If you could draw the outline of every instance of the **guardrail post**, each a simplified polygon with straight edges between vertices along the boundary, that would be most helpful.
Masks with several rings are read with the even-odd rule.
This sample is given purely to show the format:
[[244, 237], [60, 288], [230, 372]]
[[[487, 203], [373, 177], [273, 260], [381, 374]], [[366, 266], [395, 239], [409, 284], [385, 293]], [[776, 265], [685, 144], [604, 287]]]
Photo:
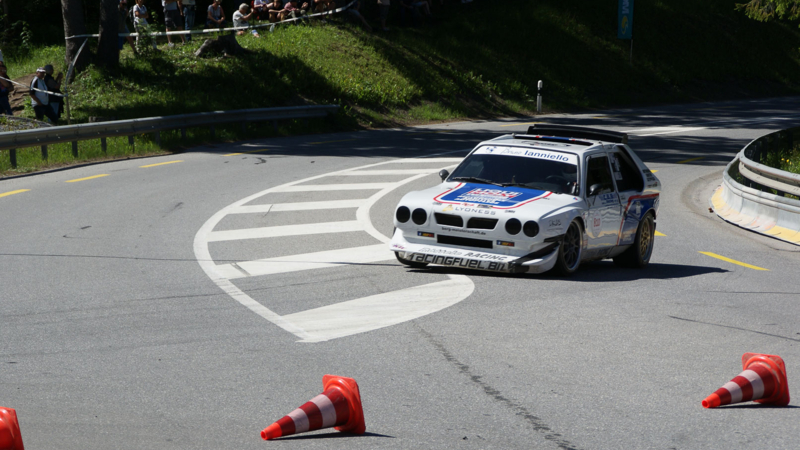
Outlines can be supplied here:
[[78, 156], [78, 142], [76, 141], [72, 141], [71, 144], [72, 149], [72, 153], [73, 157], [77, 158]]
[[273, 120], [272, 122], [274, 131], [277, 133], [278, 131], [278, 125], [277, 120]]
[[186, 138], [186, 128], [181, 128], [181, 136], [182, 140], [185, 140]]
[[106, 154], [107, 154], [107, 139], [104, 137], [100, 139], [101, 143], [101, 148], [103, 153]]
[[128, 138], [128, 143], [130, 146], [135, 148], [134, 136], [133, 135], [129, 135]]
[[46, 161], [48, 160], [48, 152], [47, 145], [42, 145], [41, 147], [41, 151], [42, 159]]
[[154, 139], [156, 143], [160, 148], [161, 144], [161, 138], [160, 131], [156, 131], [155, 133], [154, 131]]
[[17, 158], [16, 149], [10, 149], [9, 151], [10, 159], [10, 163], [12, 167], [13, 168], [17, 168]]
[[243, 134], [246, 133], [247, 129], [247, 123], [246, 121], [242, 121], [241, 124], [241, 130]]
[[214, 139], [215, 137], [215, 127], [216, 126], [212, 125], [210, 127], [211, 138]]

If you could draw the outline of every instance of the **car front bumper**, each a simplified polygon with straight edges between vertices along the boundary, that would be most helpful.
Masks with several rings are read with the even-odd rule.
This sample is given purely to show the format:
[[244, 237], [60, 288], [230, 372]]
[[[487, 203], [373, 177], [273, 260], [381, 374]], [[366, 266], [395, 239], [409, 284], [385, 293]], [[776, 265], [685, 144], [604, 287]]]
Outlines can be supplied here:
[[545, 246], [541, 249], [524, 256], [514, 256], [489, 252], [427, 244], [410, 243], [403, 238], [401, 233], [396, 233], [390, 245], [390, 249], [395, 252], [402, 258], [413, 262], [494, 272], [509, 273], [543, 273], [553, 268], [557, 258], [559, 243], [552, 243]]

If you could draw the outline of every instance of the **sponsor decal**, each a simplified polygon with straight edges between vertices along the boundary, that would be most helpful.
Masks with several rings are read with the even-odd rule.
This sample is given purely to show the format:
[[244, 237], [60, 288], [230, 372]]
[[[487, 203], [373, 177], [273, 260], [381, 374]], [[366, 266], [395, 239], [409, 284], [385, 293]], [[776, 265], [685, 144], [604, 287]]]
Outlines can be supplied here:
[[497, 239], [496, 244], [499, 246], [512, 247], [516, 246], [514, 242], [498, 240]]
[[414, 253], [409, 259], [415, 262], [440, 265], [460, 267], [480, 270], [495, 271], [501, 272], [507, 270], [507, 264], [503, 262], [485, 261], [455, 257], [438, 255], [430, 255]]
[[577, 165], [577, 155], [555, 151], [545, 150], [508, 147], [484, 146], [475, 151], [475, 154], [494, 154], [514, 156], [557, 161], [573, 164]]
[[402, 250], [406, 248], [402, 245], [397, 244], [393, 244], [392, 247], [393, 248], [401, 249]]
[[532, 189], [520, 188], [495, 188], [480, 184], [464, 183], [436, 197], [435, 200], [443, 203], [460, 204], [469, 204], [478, 207], [478, 205], [487, 205], [499, 209], [506, 209], [515, 208], [527, 203], [550, 196], [551, 192]]
[[560, 227], [562, 226], [561, 221], [560, 219], [551, 219], [549, 222], [548, 226], [551, 227]]
[[452, 208], [456, 211], [470, 213], [482, 214], [487, 215], [496, 215], [496, 211], [475, 208], [460, 206], [458, 207]]
[[434, 238], [435, 236], [435, 234], [434, 233], [418, 231], [416, 236], [430, 238]]
[[[453, 205], [449, 205], [442, 210], [444, 212], [454, 211], [453, 210]], [[439, 204], [441, 204], [440, 202]]]
[[482, 231], [473, 230], [447, 227], [441, 227], [441, 230], [444, 231], [453, 232], [464, 233], [481, 235], [485, 235], [486, 233]]
[[452, 250], [440, 248], [432, 248], [425, 247], [419, 250], [419, 252], [433, 254], [446, 255], [457, 256], [464, 255], [464, 252], [457, 250]]
[[513, 214], [517, 211], [511, 210], [506, 210], [505, 213], [512, 214]]

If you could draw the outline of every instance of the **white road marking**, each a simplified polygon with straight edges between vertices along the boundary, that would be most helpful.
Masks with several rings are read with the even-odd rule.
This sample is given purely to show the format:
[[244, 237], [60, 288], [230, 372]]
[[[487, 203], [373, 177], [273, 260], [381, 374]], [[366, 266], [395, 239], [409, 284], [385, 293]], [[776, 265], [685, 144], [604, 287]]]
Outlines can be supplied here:
[[[447, 280], [349, 301], [284, 316], [278, 315], [234, 285], [231, 279], [353, 264], [371, 263], [395, 259], [386, 245], [391, 239], [380, 233], [369, 220], [370, 208], [383, 197], [399, 187], [440, 170], [417, 170], [403, 173], [411, 176], [398, 182], [334, 185], [301, 185], [323, 178], [353, 174], [388, 164], [442, 163], [455, 165], [463, 158], [431, 158], [392, 160], [315, 176], [265, 190], [240, 200], [217, 212], [198, 230], [194, 242], [194, 252], [199, 264], [214, 283], [239, 303], [265, 319], [300, 338], [300, 342], [319, 342], [365, 332], [401, 323], [441, 310], [467, 298], [474, 291], [474, 285], [468, 277], [461, 275], [449, 275]], [[369, 246], [217, 265], [210, 256], [209, 242], [306, 234], [314, 232], [340, 232], [345, 229], [363, 231], [383, 243]], [[357, 208], [355, 221], [336, 222], [236, 230], [213, 231], [221, 220], [229, 214], [262, 213], [336, 208]], [[379, 190], [367, 199], [258, 205], [247, 205], [257, 199], [273, 192], [307, 192], [309, 187], [323, 191], [338, 190], [343, 186], [350, 190]]]
[[362, 225], [358, 220], [353, 221], [346, 221], [278, 226], [257, 228], [217, 231], [209, 233], [208, 238], [208, 242], [216, 242], [238, 240], [267, 238], [306, 235], [360, 231], [364, 229]]
[[357, 184], [338, 184], [316, 185], [297, 185], [280, 187], [273, 192], [318, 192], [350, 190], [379, 190], [388, 187], [394, 187], [396, 183], [359, 183]]
[[451, 279], [443, 281], [357, 299], [284, 316], [286, 320], [305, 330], [309, 336], [299, 342], [319, 342], [374, 330], [412, 320], [456, 304], [473, 293], [474, 287], [472, 283], [462, 283]]
[[231, 214], [261, 213], [295, 211], [318, 210], [337, 209], [356, 208], [361, 206], [367, 202], [367, 199], [352, 199], [350, 200], [336, 200], [316, 202], [305, 202], [274, 204], [252, 205], [243, 205], [229, 212]]
[[404, 175], [429, 174], [438, 173], [438, 169], [399, 169], [397, 170], [360, 170], [341, 174], [341, 175], [352, 176], [373, 176], [396, 175]]
[[[350, 264], [360, 264], [380, 262], [394, 259], [394, 255], [384, 243], [376, 245], [293, 255], [234, 263], [240, 270], [232, 264], [224, 264], [216, 266], [219, 273], [229, 279], [243, 278], [249, 276], [260, 276], [334, 267]], [[244, 270], [246, 274], [240, 271]]]

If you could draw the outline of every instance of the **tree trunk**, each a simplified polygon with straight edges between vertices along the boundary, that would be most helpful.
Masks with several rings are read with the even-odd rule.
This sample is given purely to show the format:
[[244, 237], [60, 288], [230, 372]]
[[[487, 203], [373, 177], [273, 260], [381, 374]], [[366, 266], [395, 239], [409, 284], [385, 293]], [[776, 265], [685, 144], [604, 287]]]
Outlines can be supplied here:
[[118, 10], [119, 0], [101, 0], [100, 11], [100, 16], [99, 37], [97, 55], [97, 63], [102, 66], [108, 69], [115, 69], [119, 66], [118, 25]]
[[[83, 4], [82, 0], [61, 0], [65, 37], [87, 34], [84, 18]], [[66, 64], [69, 65], [73, 61], [85, 39], [84, 37], [77, 39], [70, 39], [66, 41]], [[75, 72], [82, 71], [89, 63], [90, 59], [90, 52], [85, 49], [75, 64]], [[4, 3], [9, 0], [3, 0]]]
[[0, 2], [2, 2], [3, 7], [4, 21], [4, 25], [7, 30], [10, 26], [10, 19], [9, 4], [10, 0], [0, 0]]

